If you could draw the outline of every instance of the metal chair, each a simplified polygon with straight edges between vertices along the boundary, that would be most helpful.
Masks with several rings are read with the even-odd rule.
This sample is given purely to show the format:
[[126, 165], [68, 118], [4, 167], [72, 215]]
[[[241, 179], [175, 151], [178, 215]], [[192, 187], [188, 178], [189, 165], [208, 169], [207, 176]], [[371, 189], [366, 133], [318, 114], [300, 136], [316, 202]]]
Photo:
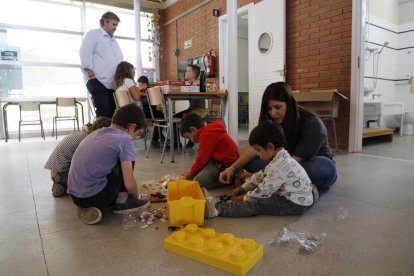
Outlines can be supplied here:
[[[155, 87], [147, 89], [147, 94], [148, 104], [154, 106], [160, 106], [162, 110], [163, 116], [162, 118], [156, 118], [151, 108], [150, 109], [151, 115], [153, 122], [153, 126], [151, 134], [151, 138], [152, 138], [154, 130], [157, 126], [159, 133], [159, 137], [161, 137], [161, 130], [162, 128], [166, 129], [166, 139], [165, 139], [162, 147], [162, 151], [160, 163], [163, 163], [163, 160], [168, 141], [170, 138], [170, 128], [179, 122], [179, 118], [174, 118], [172, 123], [168, 118], [168, 113], [164, 96], [162, 92], [159, 87]], [[179, 140], [179, 130], [177, 126], [177, 142], [178, 152], [181, 152]], [[149, 152], [151, 145], [151, 143], [148, 148], [146, 157], [149, 158]]]
[[[60, 121], [73, 121], [74, 126], [74, 130], [76, 129], [75, 127], [77, 126], [77, 130], [79, 130], [78, 110], [76, 104], [76, 98], [56, 98], [56, 116], [53, 117], [53, 122], [52, 135], [55, 135], [57, 140], [58, 133], [57, 126], [57, 122]], [[76, 121], [76, 125], [75, 124]]]
[[41, 116], [40, 107], [40, 103], [38, 102], [21, 102], [19, 105], [20, 113], [19, 128], [18, 135], [19, 143], [21, 140], [21, 126], [28, 125], [40, 125], [41, 129], [41, 135], [44, 140], [45, 140], [45, 138], [43, 126], [43, 122]]
[[[116, 106], [116, 110], [123, 106], [134, 102], [128, 90], [116, 90], [113, 94]], [[143, 137], [144, 141], [144, 145], [146, 150], [147, 150], [147, 145], [148, 133], [150, 133], [150, 128], [151, 128], [153, 124], [152, 119], [146, 119], [145, 124], [146, 122], [146, 127], [142, 137], [138, 137], [138, 139]]]

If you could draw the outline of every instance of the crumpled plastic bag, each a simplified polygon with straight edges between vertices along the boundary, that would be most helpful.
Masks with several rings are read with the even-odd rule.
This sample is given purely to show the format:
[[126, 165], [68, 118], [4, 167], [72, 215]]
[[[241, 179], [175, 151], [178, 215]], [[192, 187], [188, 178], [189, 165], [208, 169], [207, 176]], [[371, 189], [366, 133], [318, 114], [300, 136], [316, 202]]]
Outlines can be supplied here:
[[304, 254], [306, 255], [314, 253], [322, 244], [327, 235], [326, 233], [317, 234], [304, 232], [300, 232], [291, 227], [283, 227], [272, 241], [269, 242], [269, 244], [276, 245], [286, 245], [297, 248], [299, 254]]

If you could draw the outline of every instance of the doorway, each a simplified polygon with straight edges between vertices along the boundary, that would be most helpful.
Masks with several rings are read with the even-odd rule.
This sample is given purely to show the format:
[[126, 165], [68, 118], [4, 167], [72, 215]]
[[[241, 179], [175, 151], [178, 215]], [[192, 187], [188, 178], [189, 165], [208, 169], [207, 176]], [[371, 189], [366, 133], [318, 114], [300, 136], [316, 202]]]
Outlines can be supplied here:
[[[406, 112], [414, 111], [414, 96], [411, 92], [410, 80], [414, 74], [413, 66], [414, 60], [414, 17], [409, 11], [414, 10], [414, 0], [375, 1], [371, 0], [365, 0], [356, 5], [356, 9], [360, 12], [357, 16], [360, 20], [360, 50], [359, 54], [361, 72], [358, 84], [352, 86], [354, 91], [359, 91], [359, 93], [351, 92], [353, 99], [359, 99], [351, 103], [351, 115], [355, 107], [356, 119], [351, 116], [350, 143], [350, 150], [377, 156], [414, 160], [414, 155], [403, 148], [414, 148], [414, 137], [407, 126], [408, 121], [404, 122]], [[391, 128], [401, 131], [402, 137], [399, 131], [393, 135], [393, 142], [382, 141], [381, 137], [363, 139], [364, 128], [371, 130], [382, 128]], [[359, 13], [355, 10], [354, 15]]]

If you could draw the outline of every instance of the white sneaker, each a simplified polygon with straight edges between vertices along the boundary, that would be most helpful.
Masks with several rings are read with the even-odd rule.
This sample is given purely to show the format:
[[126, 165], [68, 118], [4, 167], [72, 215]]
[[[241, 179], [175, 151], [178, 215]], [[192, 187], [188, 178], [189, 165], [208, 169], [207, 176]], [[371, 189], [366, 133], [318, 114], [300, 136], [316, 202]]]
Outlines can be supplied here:
[[312, 191], [314, 202], [314, 203], [318, 200], [319, 196], [319, 194], [318, 190], [316, 186], [312, 184]]
[[218, 201], [218, 199], [217, 198], [212, 196], [207, 190], [206, 188], [202, 187], [202, 190], [206, 200], [205, 213], [204, 217], [206, 218], [210, 218], [217, 217], [218, 215], [218, 211], [216, 207], [215, 207]]

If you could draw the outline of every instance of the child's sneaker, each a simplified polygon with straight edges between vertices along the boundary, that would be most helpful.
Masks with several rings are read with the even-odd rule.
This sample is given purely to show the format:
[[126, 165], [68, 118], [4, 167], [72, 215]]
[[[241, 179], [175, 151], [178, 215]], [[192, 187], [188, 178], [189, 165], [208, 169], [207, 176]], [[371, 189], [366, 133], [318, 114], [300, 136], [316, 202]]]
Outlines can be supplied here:
[[205, 218], [210, 218], [217, 217], [218, 215], [218, 211], [215, 207], [218, 201], [218, 199], [217, 198], [212, 196], [207, 190], [206, 188], [202, 187], [202, 190], [206, 200], [205, 213]]
[[128, 197], [125, 203], [121, 204], [115, 204], [113, 212], [115, 214], [123, 214], [141, 210], [141, 209], [145, 209], [149, 207], [150, 203], [148, 200], [144, 200], [133, 198], [134, 197], [128, 195]]
[[319, 196], [319, 193], [317, 187], [314, 185], [312, 185], [312, 191], [314, 202], [314, 203], [318, 200]]
[[79, 219], [84, 223], [90, 225], [98, 223], [101, 219], [102, 217], [102, 213], [98, 208], [92, 207], [88, 208], [84, 208], [78, 207], [77, 214]]
[[67, 190], [66, 186], [63, 185], [59, 183], [55, 182], [54, 181], [52, 188], [52, 194], [54, 197], [58, 197], [62, 196], [66, 194], [66, 188]]

